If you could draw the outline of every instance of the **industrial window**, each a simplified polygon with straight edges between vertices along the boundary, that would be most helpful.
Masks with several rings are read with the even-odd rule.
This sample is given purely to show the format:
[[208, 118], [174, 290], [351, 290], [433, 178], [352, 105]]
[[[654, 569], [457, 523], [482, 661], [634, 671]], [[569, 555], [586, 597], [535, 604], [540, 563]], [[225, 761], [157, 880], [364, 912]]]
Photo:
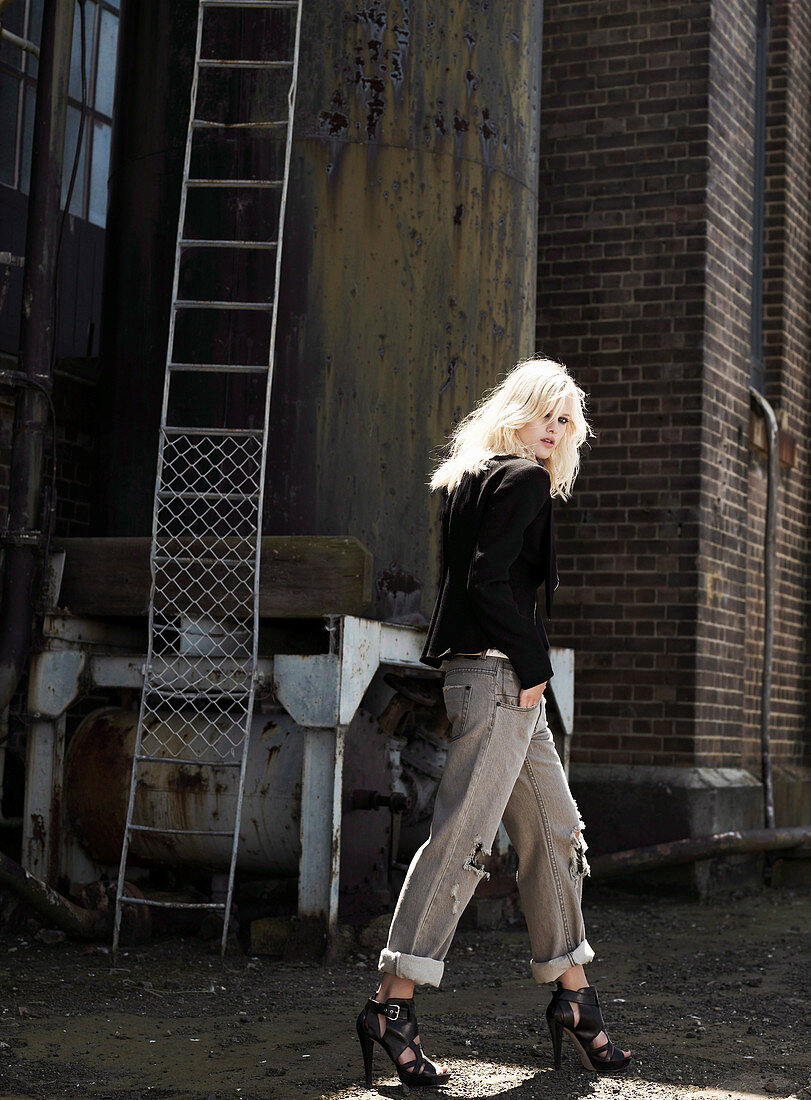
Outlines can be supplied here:
[[[85, 0], [85, 24], [87, 107], [82, 151], [69, 212], [100, 226], [106, 222], [107, 190], [119, 15], [119, 0]], [[29, 188], [34, 111], [38, 62], [33, 55], [3, 40], [0, 44], [0, 183], [27, 192]], [[80, 10], [77, 3], [74, 22], [62, 196], [65, 201], [77, 143], [82, 103]], [[39, 44], [41, 31], [43, 0], [14, 0], [3, 12], [3, 24], [9, 31]]]

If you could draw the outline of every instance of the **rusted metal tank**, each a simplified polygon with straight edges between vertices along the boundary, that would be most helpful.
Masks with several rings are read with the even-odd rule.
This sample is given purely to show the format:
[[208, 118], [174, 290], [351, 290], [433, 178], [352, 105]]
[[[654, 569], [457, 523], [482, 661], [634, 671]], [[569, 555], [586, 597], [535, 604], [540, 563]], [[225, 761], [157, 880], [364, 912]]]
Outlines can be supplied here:
[[[300, 785], [304, 738], [301, 730], [283, 710], [254, 717], [246, 776], [238, 857], [240, 869], [283, 875], [297, 873], [299, 856]], [[71, 827], [90, 855], [104, 865], [116, 865], [121, 853], [138, 716], [136, 711], [105, 707], [86, 716], [72, 737], [66, 759], [65, 796]], [[135, 822], [180, 829], [229, 828], [233, 821], [239, 769], [232, 767], [187, 768], [155, 762], [142, 764], [134, 814]], [[179, 836], [135, 833], [130, 850], [144, 861], [180, 866], [198, 866], [218, 870], [229, 866], [231, 842], [229, 837]], [[194, 732], [183, 728], [177, 715], [170, 716], [165, 724], [182, 738], [190, 739]]]
[[271, 531], [355, 533], [376, 555], [376, 615], [401, 619], [430, 613], [437, 577], [436, 504], [425, 489], [434, 451], [460, 416], [516, 359], [534, 352], [542, 1], [532, 0], [438, 5], [419, 0], [338, 1], [305, 4], [301, 59], [272, 415], [272, 437], [284, 441], [270, 456], [267, 516]]
[[[425, 488], [434, 453], [454, 423], [515, 359], [534, 352], [542, 0], [432, 4], [422, 0], [313, 0], [304, 5], [301, 61], [285, 240], [265, 515], [266, 534], [354, 534], [375, 554], [376, 589], [372, 614], [413, 622], [429, 613], [438, 579], [436, 505]], [[173, 247], [193, 40], [195, 0], [157, 0], [151, 5], [124, 4], [121, 80], [136, 81], [118, 95], [111, 188], [105, 304], [105, 377], [111, 386], [99, 409], [107, 483], [97, 510], [100, 534], [140, 534], [148, 531]], [[252, 94], [251, 117], [278, 118], [284, 104]], [[243, 290], [249, 297], [267, 287], [248, 272]], [[246, 22], [242, 39], [256, 40]]]

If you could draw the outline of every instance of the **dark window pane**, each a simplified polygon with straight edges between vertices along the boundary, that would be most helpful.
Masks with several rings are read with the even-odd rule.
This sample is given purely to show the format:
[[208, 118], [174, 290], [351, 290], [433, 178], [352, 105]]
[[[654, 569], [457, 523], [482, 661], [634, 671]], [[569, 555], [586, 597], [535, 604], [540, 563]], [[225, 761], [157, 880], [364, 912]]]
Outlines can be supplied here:
[[[15, 3], [3, 10], [2, 17], [3, 26], [9, 31], [24, 38], [24, 3]], [[22, 68], [23, 51], [4, 40], [0, 39], [0, 61], [11, 68], [18, 69]]]
[[[27, 36], [33, 42], [40, 46], [42, 23], [42, 16], [44, 0], [31, 0], [30, 6]], [[35, 77], [36, 77], [38, 69], [38, 59], [33, 55], [29, 53], [26, 57], [26, 72]]]
[[112, 117], [113, 105], [118, 25], [118, 17], [107, 11], [102, 10], [101, 17], [95, 97], [95, 110]]
[[24, 94], [20, 174], [20, 188], [24, 193], [28, 193], [30, 185], [30, 176], [33, 132], [36, 94], [36, 87], [26, 83], [24, 90]]
[[10, 186], [14, 186], [14, 165], [16, 142], [18, 103], [20, 80], [6, 73], [0, 73], [0, 182]]
[[93, 128], [93, 137], [89, 205], [89, 220], [98, 225], [105, 226], [107, 203], [107, 188], [110, 152], [110, 141], [111, 129], [108, 124], [96, 121]]
[[[77, 6], [74, 18], [69, 95], [80, 102], [82, 89], [81, 44], [80, 29], [81, 25], [80, 10]], [[88, 2], [85, 6], [86, 14], [85, 40], [86, 44], [85, 72], [87, 80], [87, 88], [88, 102], [92, 102], [90, 80], [91, 74], [90, 69], [92, 58], [93, 31], [96, 9], [95, 3]]]

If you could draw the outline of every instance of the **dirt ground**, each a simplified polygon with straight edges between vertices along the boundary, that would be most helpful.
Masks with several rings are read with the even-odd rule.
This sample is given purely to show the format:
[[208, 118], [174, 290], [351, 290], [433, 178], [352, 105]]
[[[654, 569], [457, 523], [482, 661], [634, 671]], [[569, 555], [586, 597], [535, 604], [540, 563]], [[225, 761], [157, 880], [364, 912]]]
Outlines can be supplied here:
[[[528, 941], [523, 930], [459, 931], [448, 961], [442, 990], [421, 992], [417, 1002], [427, 1051], [445, 1058], [455, 1075], [440, 1095], [471, 1100], [709, 1098], [811, 1097], [811, 895], [766, 889], [732, 896], [711, 906], [649, 895], [633, 895], [592, 886], [585, 901], [589, 938], [599, 955], [588, 971], [600, 994], [611, 1035], [635, 1052], [631, 1072], [614, 1079], [586, 1074], [566, 1040], [563, 1070], [555, 1073], [543, 1014], [549, 993], [527, 977]], [[374, 984], [374, 952], [361, 949], [331, 967], [233, 953], [223, 961], [198, 939], [163, 939], [122, 954], [113, 970], [104, 951], [68, 941], [49, 946], [29, 934], [0, 933], [0, 1095], [6, 1100], [65, 1097], [124, 1098], [365, 1100], [405, 1095], [378, 1048], [374, 1089], [363, 1088], [354, 1018]]]

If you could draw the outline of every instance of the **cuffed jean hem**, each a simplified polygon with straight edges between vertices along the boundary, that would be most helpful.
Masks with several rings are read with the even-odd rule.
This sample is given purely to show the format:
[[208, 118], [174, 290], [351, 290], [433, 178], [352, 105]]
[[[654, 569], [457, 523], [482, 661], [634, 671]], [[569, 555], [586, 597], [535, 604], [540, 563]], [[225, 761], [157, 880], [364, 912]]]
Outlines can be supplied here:
[[531, 969], [534, 980], [539, 983], [548, 983], [554, 981], [569, 968], [576, 965], [586, 965], [594, 959], [594, 952], [586, 939], [571, 952], [546, 962], [531, 961]]
[[444, 971], [444, 962], [430, 958], [394, 952], [385, 947], [381, 952], [378, 964], [378, 969], [383, 972], [391, 973], [398, 977], [411, 980], [418, 984], [422, 984], [439, 987]]

